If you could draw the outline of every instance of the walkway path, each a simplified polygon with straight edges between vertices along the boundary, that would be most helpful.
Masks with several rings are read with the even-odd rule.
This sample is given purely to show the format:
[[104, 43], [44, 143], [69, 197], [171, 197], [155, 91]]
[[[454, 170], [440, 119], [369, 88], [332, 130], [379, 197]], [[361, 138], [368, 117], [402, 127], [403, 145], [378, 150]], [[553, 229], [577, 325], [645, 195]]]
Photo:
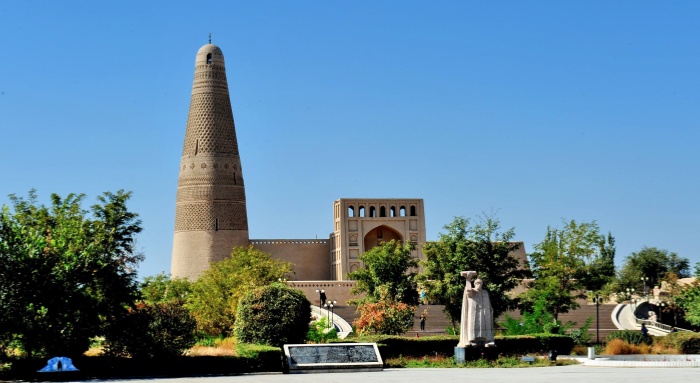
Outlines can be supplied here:
[[576, 366], [522, 368], [516, 369], [390, 369], [378, 372], [319, 373], [315, 374], [253, 374], [236, 376], [166, 379], [129, 380], [128, 383], [182, 383], [186, 382], [207, 383], [246, 383], [250, 382], [271, 383], [373, 383], [436, 382], [455, 382], [474, 381], [494, 383], [560, 383], [565, 382], [588, 383], [613, 382], [618, 383], [659, 382], [687, 383], [696, 382], [700, 379], [700, 368], [620, 368]]

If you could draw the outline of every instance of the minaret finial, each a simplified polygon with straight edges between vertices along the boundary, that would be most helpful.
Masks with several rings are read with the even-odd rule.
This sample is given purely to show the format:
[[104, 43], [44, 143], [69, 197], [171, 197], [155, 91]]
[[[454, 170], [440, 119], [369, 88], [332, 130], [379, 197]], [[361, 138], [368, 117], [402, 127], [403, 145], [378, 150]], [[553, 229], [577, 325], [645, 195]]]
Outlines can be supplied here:
[[209, 44], [211, 44], [211, 33], [209, 33]]

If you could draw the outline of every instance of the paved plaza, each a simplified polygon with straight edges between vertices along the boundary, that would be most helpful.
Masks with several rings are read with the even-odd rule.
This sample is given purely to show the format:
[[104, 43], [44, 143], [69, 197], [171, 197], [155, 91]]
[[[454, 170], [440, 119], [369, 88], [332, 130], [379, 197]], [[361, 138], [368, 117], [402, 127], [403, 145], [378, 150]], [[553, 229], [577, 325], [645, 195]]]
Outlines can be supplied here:
[[[267, 383], [396, 383], [400, 382], [433, 383], [463, 382], [467, 381], [497, 383], [604, 383], [608, 382], [621, 383], [664, 382], [683, 383], [700, 381], [700, 368], [629, 368], [589, 367], [581, 365], [572, 366], [520, 368], [456, 369], [386, 369], [380, 372], [355, 372], [304, 374], [248, 374], [235, 376], [213, 377], [127, 380], [130, 383], [179, 383], [186, 382], [209, 383], [250, 383], [254, 382]], [[95, 382], [122, 381], [126, 380], [96, 380]]]

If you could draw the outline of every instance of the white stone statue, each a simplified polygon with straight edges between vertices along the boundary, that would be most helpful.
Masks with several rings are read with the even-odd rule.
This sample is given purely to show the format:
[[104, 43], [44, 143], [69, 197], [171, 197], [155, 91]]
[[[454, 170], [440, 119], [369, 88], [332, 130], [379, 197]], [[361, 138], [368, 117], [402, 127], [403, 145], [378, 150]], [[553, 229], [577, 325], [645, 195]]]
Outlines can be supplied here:
[[467, 278], [463, 298], [460, 328], [460, 341], [457, 347], [468, 347], [482, 345], [488, 347], [494, 345], [493, 315], [488, 292], [482, 288], [483, 282], [481, 279], [476, 279], [473, 287], [471, 282], [472, 278], [477, 274], [475, 271], [464, 271], [459, 274]]

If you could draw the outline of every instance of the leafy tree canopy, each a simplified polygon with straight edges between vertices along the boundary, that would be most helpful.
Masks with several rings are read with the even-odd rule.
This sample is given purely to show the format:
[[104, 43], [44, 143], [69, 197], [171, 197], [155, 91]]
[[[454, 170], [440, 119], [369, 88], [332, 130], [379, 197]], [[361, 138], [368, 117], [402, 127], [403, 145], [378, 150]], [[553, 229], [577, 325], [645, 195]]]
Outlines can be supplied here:
[[446, 233], [439, 233], [439, 241], [427, 243], [424, 248], [425, 259], [424, 264], [424, 273], [420, 276], [429, 300], [445, 306], [445, 312], [451, 320], [454, 328], [460, 319], [465, 280], [460, 275], [461, 271], [474, 270], [484, 282], [484, 286], [489, 294], [495, 318], [509, 309], [515, 308], [515, 301], [506, 294], [519, 284], [527, 273], [523, 266], [511, 254], [519, 248], [519, 243], [511, 242], [515, 235], [513, 228], [501, 232], [500, 221], [490, 216], [482, 215], [473, 224], [469, 218], [455, 217], [453, 222], [445, 226]]
[[213, 264], [192, 284], [192, 290], [187, 297], [186, 306], [197, 321], [199, 329], [213, 336], [223, 335], [228, 337], [233, 331], [239, 298], [247, 292], [287, 277], [293, 271], [290, 263], [274, 259], [268, 254], [250, 246], [234, 248], [230, 258]]
[[634, 288], [638, 291], [643, 291], [644, 283], [641, 278], [647, 278], [647, 288], [659, 285], [661, 281], [666, 279], [669, 273], [673, 273], [678, 278], [685, 278], [690, 276], [690, 264], [687, 258], [680, 257], [675, 253], [653, 247], [648, 247], [644, 246], [640, 251], [633, 253], [626, 257], [618, 276], [619, 289]]
[[125, 206], [132, 193], [121, 190], [116, 193], [107, 192], [97, 198], [98, 202], [89, 211], [82, 208], [85, 196], [81, 194], [70, 194], [64, 198], [56, 194], [51, 194], [51, 203], [48, 207], [38, 203], [36, 192], [31, 190], [28, 199], [10, 195], [12, 206], [2, 206], [0, 213], [0, 341], [16, 340], [30, 355], [60, 354], [77, 355], [88, 349], [90, 338], [104, 334], [108, 327], [116, 325], [137, 296], [136, 266], [144, 257], [134, 249], [134, 236], [142, 230], [138, 215], [129, 211]]
[[599, 227], [595, 221], [579, 223], [573, 220], [565, 221], [562, 228], [548, 228], [544, 240], [534, 246], [535, 251], [529, 255], [534, 280], [531, 284], [529, 290], [520, 296], [522, 300], [521, 308], [531, 312], [533, 305], [542, 297], [546, 297], [546, 309], [557, 321], [559, 313], [565, 313], [578, 307], [575, 299], [585, 297], [584, 291], [593, 288], [600, 288], [602, 283], [599, 273], [603, 271], [610, 274], [605, 277], [610, 278], [614, 269], [612, 265], [614, 254], [614, 239], [609, 233], [607, 239], [599, 233]]
[[161, 303], [169, 303], [184, 304], [192, 288], [192, 282], [185, 278], [173, 278], [163, 273], [146, 277], [140, 285], [140, 289], [143, 301], [150, 304]]
[[418, 268], [418, 261], [410, 255], [415, 248], [410, 244], [403, 245], [399, 242], [393, 240], [374, 247], [360, 256], [360, 260], [364, 262], [364, 267], [348, 274], [348, 278], [357, 281], [356, 286], [350, 292], [354, 294], [366, 293], [364, 298], [353, 300], [358, 304], [364, 302], [377, 302], [381, 300], [386, 300], [405, 303], [409, 305], [416, 305], [418, 301], [416, 274], [412, 269]]

